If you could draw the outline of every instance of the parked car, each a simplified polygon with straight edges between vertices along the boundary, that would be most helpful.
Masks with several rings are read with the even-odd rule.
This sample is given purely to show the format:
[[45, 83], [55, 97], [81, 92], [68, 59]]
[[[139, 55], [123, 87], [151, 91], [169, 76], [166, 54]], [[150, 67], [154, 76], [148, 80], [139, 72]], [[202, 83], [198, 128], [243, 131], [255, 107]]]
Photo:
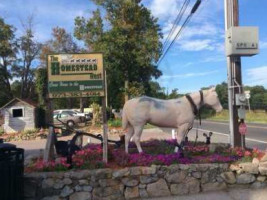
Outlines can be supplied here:
[[90, 114], [83, 113], [77, 110], [71, 109], [59, 109], [61, 110], [56, 110], [55, 109], [54, 114], [68, 114], [81, 117], [82, 118], [82, 122], [88, 121], [92, 119], [92, 118]]
[[79, 123], [83, 122], [83, 117], [75, 115], [73, 115], [69, 113], [60, 113], [54, 112], [53, 117], [54, 126], [55, 125], [62, 125], [62, 122], [66, 124], [70, 127], [72, 127], [78, 124]]

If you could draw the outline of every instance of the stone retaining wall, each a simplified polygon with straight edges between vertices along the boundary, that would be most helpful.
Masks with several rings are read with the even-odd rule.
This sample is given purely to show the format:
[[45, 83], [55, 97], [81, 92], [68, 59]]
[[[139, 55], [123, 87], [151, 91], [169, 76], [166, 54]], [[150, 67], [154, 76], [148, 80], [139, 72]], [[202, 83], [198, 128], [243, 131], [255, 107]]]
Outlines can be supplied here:
[[114, 200], [142, 198], [189, 194], [215, 190], [221, 190], [234, 187], [251, 188], [261, 188], [267, 186], [267, 161], [259, 163], [244, 163], [237, 166], [226, 164], [194, 164], [186, 165], [180, 164], [168, 166], [134, 167], [115, 170], [116, 169], [108, 169], [86, 170], [79, 171], [57, 172], [29, 173], [25, 175], [25, 200], [91, 200]]

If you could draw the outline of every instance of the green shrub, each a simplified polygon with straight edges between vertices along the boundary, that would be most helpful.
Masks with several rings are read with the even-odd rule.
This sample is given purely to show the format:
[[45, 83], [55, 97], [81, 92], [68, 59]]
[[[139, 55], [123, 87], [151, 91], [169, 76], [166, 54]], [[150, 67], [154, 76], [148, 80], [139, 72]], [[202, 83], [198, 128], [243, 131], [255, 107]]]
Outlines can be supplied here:
[[111, 127], [121, 127], [122, 126], [122, 122], [121, 119], [112, 119], [108, 121], [108, 125]]
[[1, 126], [0, 128], [0, 135], [3, 135], [4, 134], [4, 130]]
[[33, 129], [27, 129], [22, 132], [22, 135], [34, 135], [38, 133], [39, 131], [39, 129], [35, 129], [37, 128]]

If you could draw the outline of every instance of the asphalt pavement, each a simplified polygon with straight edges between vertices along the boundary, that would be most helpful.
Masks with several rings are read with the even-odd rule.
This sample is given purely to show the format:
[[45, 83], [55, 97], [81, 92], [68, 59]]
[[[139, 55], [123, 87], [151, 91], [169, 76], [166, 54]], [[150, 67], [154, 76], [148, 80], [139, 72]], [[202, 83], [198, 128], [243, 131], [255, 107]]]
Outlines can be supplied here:
[[[247, 125], [247, 129], [246, 142], [246, 146], [251, 148], [254, 147], [258, 147], [258, 148], [263, 150], [267, 148], [267, 124], [248, 123]], [[207, 132], [211, 131], [215, 134], [217, 135], [221, 135], [222, 137], [226, 137], [229, 142], [229, 124], [228, 122], [224, 122], [210, 121], [203, 120], [201, 126], [197, 125], [200, 123], [196, 120], [194, 124], [194, 129], [190, 131], [192, 132], [190, 133], [195, 132], [196, 128], [202, 132]]]

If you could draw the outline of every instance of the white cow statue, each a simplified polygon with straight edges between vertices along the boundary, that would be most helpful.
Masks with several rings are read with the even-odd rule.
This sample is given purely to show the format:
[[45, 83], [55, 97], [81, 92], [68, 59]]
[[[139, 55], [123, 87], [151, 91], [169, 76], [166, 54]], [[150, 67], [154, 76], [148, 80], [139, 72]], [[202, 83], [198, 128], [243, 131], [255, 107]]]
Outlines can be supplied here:
[[216, 112], [220, 112], [223, 109], [217, 95], [215, 88], [211, 88], [211, 89], [195, 92], [180, 98], [168, 100], [162, 100], [145, 96], [140, 97], [132, 99], [126, 102], [123, 108], [122, 120], [123, 130], [129, 129], [125, 136], [125, 150], [128, 154], [128, 147], [130, 139], [132, 138], [136, 145], [138, 149], [139, 153], [141, 153], [142, 149], [140, 144], [140, 140], [143, 128], [146, 123], [149, 123], [156, 126], [163, 127], [173, 128], [177, 129], [177, 136], [176, 134], [177, 143], [179, 147], [184, 140], [189, 128], [192, 127], [195, 117], [197, 113], [201, 106], [206, 105], [212, 107]]

